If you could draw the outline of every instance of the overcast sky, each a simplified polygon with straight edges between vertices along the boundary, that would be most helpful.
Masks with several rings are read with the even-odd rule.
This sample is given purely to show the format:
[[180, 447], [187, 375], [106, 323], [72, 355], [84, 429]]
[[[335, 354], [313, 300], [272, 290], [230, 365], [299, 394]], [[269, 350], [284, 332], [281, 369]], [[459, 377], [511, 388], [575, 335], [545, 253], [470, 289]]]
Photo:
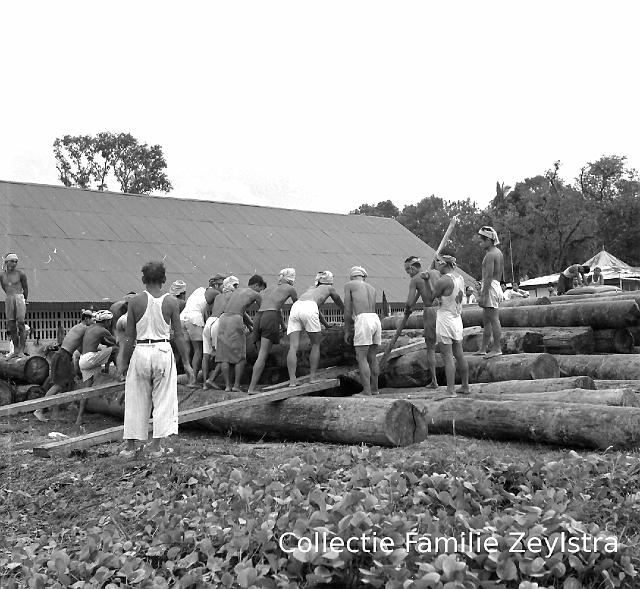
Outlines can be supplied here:
[[638, 96], [638, 2], [541, 1], [379, 2], [374, 0], [194, 2], [65, 2], [49, 0], [2, 3], [0, 179], [59, 184], [52, 149], [53, 140], [66, 134], [94, 134], [101, 131], [129, 132], [142, 141], [163, 146], [174, 196], [341, 212], [390, 198], [400, 208], [432, 194], [451, 200], [470, 197], [484, 207], [494, 194], [496, 180], [510, 184], [545, 171], [559, 158], [563, 178], [573, 180], [583, 164], [606, 154], [626, 155], [630, 166], [640, 168], [640, 112]]

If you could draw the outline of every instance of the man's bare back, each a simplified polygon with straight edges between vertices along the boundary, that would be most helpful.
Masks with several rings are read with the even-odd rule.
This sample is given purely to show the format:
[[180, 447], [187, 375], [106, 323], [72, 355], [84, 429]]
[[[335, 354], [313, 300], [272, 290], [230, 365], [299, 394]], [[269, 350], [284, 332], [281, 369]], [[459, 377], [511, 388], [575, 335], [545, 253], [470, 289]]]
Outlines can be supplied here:
[[[252, 288], [242, 288], [233, 292], [230, 298], [224, 308], [224, 313], [229, 314], [244, 314], [247, 308], [256, 301], [259, 305], [261, 302], [261, 295]], [[220, 297], [216, 297], [217, 301]]]
[[349, 297], [352, 307], [352, 314], [355, 316], [365, 313], [376, 313], [376, 292], [373, 286], [361, 280], [350, 280], [345, 286], [345, 303]]
[[286, 284], [277, 284], [266, 288], [261, 294], [262, 300], [259, 311], [267, 311], [271, 310], [275, 311], [279, 311], [282, 307], [285, 301], [290, 297], [294, 303], [297, 299], [297, 293], [293, 286]]
[[337, 305], [343, 306], [342, 300], [340, 296], [332, 285], [321, 284], [310, 288], [301, 295], [299, 299], [301, 301], [315, 301], [319, 308], [330, 296]]

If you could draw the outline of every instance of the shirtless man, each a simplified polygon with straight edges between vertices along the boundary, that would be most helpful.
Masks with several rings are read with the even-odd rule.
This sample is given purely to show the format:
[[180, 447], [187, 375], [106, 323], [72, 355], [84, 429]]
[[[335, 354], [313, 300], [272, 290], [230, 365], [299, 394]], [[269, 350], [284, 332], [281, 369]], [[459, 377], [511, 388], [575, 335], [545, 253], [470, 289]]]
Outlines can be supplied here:
[[[344, 293], [344, 324], [345, 340], [347, 344], [353, 343], [359, 367], [359, 372], [364, 395], [379, 395], [378, 384], [378, 377], [379, 369], [376, 356], [381, 340], [381, 324], [375, 308], [376, 304], [376, 292], [374, 287], [366, 283], [367, 272], [363, 267], [355, 266], [350, 269], [350, 281], [346, 283]], [[353, 326], [353, 337], [351, 332]]]
[[9, 252], [4, 259], [5, 270], [0, 276], [0, 283], [6, 294], [5, 309], [7, 324], [7, 331], [13, 344], [14, 352], [6, 358], [24, 356], [26, 341], [25, 321], [28, 292], [27, 277], [23, 271], [16, 269], [19, 260], [17, 255]]
[[[116, 343], [119, 343], [117, 328], [119, 319], [126, 314], [129, 302], [136, 294], [134, 291], [131, 291], [123, 297], [123, 299], [112, 304], [109, 309], [113, 316], [111, 323], [111, 327], [112, 333], [116, 339]], [[103, 368], [103, 372], [108, 375], [109, 369], [110, 362], [108, 361]]]
[[215, 353], [217, 346], [217, 339], [219, 327], [219, 318], [224, 311], [226, 304], [232, 295], [239, 287], [239, 281], [237, 277], [233, 276], [229, 276], [222, 281], [222, 292], [214, 297], [209, 316], [203, 330], [203, 358], [202, 362], [203, 378], [203, 390], [210, 389], [220, 390], [220, 388], [215, 382], [215, 378], [220, 374], [222, 369], [221, 362], [216, 361], [215, 368], [213, 374], [209, 378], [209, 363], [211, 358], [215, 358]]
[[469, 383], [469, 371], [468, 364], [463, 351], [463, 326], [461, 314], [464, 291], [464, 278], [459, 274], [455, 273], [456, 261], [453, 251], [445, 250], [440, 253], [436, 259], [436, 265], [441, 276], [436, 283], [433, 296], [441, 301], [437, 307], [436, 330], [436, 336], [444, 360], [448, 395], [455, 395], [455, 370], [454, 355], [461, 376], [462, 386], [458, 393], [465, 395], [470, 394]]
[[[486, 251], [482, 264], [482, 282], [478, 302], [479, 306], [483, 309], [483, 337], [481, 349], [474, 354], [490, 358], [502, 354], [501, 347], [501, 327], [499, 317], [499, 304], [504, 299], [500, 284], [504, 271], [503, 253], [495, 246], [500, 244], [496, 230], [489, 226], [482, 226], [478, 232], [482, 249]], [[489, 345], [493, 337], [493, 345], [489, 350]]]
[[[93, 312], [89, 310], [83, 310], [81, 317], [81, 322], [72, 327], [66, 335], [63, 340], [59, 350], [55, 353], [51, 361], [51, 379], [52, 385], [45, 394], [46, 397], [72, 390], [74, 383], [73, 353], [81, 347], [84, 335], [89, 325], [93, 324]], [[40, 421], [45, 422], [49, 420], [44, 415], [42, 410], [39, 409], [34, 412], [34, 416]], [[52, 411], [52, 419], [58, 419], [59, 415], [59, 407], [55, 405]]]
[[256, 387], [264, 369], [272, 345], [279, 343], [281, 331], [285, 332], [285, 324], [281, 313], [281, 309], [285, 301], [290, 298], [294, 304], [297, 299], [297, 293], [293, 286], [295, 279], [295, 268], [284, 268], [280, 272], [277, 284], [266, 288], [262, 293], [262, 302], [255, 318], [253, 335], [255, 343], [259, 346], [259, 352], [252, 371], [252, 376], [248, 391], [248, 395], [257, 393]]
[[311, 342], [310, 359], [310, 382], [318, 382], [316, 374], [319, 363], [320, 355], [321, 324], [327, 328], [331, 326], [319, 311], [319, 307], [330, 297], [337, 304], [340, 309], [344, 310], [344, 305], [339, 295], [333, 286], [334, 278], [330, 271], [318, 272], [315, 278], [315, 285], [302, 294], [292, 306], [290, 313], [287, 330], [289, 338], [289, 351], [287, 357], [287, 363], [289, 375], [289, 386], [293, 387], [299, 385], [296, 377], [297, 361], [297, 352], [299, 345], [301, 331], [305, 329]]
[[[113, 355], [117, 354], [117, 348], [115, 338], [111, 332], [112, 313], [106, 309], [95, 313], [94, 317], [95, 323], [86, 329], [83, 337], [81, 354], [79, 362], [79, 367], [82, 373], [83, 387], [89, 387], [93, 385], [95, 375], [99, 373], [103, 364], [107, 363]], [[84, 398], [80, 403], [76, 424], [81, 426], [86, 402]], [[107, 346], [101, 350], [98, 349], [99, 345]]]
[[218, 273], [209, 280], [209, 285], [205, 292], [205, 298], [207, 306], [205, 310], [206, 319], [211, 316], [214, 301], [217, 296], [222, 293], [222, 289], [223, 283], [227, 276], [223, 274]]
[[[216, 360], [222, 364], [221, 368], [225, 383], [225, 392], [241, 392], [240, 383], [246, 361], [246, 340], [244, 330], [245, 325], [251, 329], [253, 324], [246, 311], [253, 303], [261, 304], [261, 297], [259, 293], [267, 286], [261, 276], [255, 275], [249, 279], [247, 288], [240, 288], [234, 292], [225, 305], [224, 310], [218, 321], [219, 327], [217, 339]], [[231, 364], [235, 364], [235, 375], [233, 388], [231, 387], [229, 369]]]
[[411, 256], [404, 261], [405, 272], [410, 276], [409, 291], [405, 308], [405, 316], [411, 315], [412, 309], [418, 300], [422, 297], [423, 305], [424, 336], [427, 353], [427, 363], [431, 378], [429, 388], [438, 388], [436, 372], [436, 359], [435, 355], [436, 345], [436, 311], [433, 307], [433, 292], [439, 273], [433, 269], [422, 271], [421, 260], [415, 256]]

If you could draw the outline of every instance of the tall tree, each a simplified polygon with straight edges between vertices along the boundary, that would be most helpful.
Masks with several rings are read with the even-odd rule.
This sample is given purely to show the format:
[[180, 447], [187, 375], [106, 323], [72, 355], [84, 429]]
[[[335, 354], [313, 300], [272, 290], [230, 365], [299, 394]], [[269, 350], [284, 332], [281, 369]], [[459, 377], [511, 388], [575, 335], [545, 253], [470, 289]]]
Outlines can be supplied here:
[[117, 181], [122, 192], [138, 194], [149, 194], [153, 192], [170, 192], [172, 186], [165, 172], [167, 165], [160, 145], [149, 145], [140, 142], [129, 133], [117, 133], [103, 132], [94, 136], [75, 136], [65, 135], [62, 139], [57, 138], [54, 143], [54, 155], [61, 182], [66, 186], [77, 186], [83, 188], [93, 188], [101, 191], [108, 189], [107, 180], [112, 177]]
[[395, 218], [400, 214], [399, 210], [391, 200], [380, 201], [377, 205], [372, 205], [364, 203], [354, 210], [349, 213], [351, 214], [356, 214], [382, 217]]

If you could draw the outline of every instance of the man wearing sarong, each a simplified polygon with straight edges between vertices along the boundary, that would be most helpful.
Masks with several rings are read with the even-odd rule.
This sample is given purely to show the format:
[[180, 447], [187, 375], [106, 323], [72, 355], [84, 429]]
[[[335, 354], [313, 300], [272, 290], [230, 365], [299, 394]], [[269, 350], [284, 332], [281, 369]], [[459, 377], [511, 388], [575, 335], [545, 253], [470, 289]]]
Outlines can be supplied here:
[[331, 327], [319, 310], [320, 306], [330, 297], [340, 309], [344, 311], [344, 305], [338, 293], [333, 286], [334, 276], [330, 271], [326, 270], [316, 274], [314, 286], [305, 291], [292, 306], [289, 317], [287, 332], [289, 339], [289, 349], [287, 357], [287, 364], [289, 375], [289, 386], [293, 387], [298, 385], [296, 374], [297, 366], [297, 352], [299, 347], [300, 335], [303, 330], [307, 332], [311, 343], [310, 360], [310, 382], [318, 382], [316, 375], [320, 357], [321, 325]]
[[433, 292], [439, 273], [433, 269], [422, 270], [421, 261], [417, 256], [410, 256], [404, 262], [405, 272], [410, 276], [409, 291], [404, 313], [406, 317], [411, 315], [413, 307], [420, 297], [423, 302], [423, 321], [424, 329], [423, 334], [425, 341], [427, 356], [427, 364], [431, 378], [428, 388], [438, 388], [436, 372], [436, 359], [435, 355], [436, 345], [436, 310], [433, 306]]
[[251, 380], [248, 391], [249, 395], [258, 392], [256, 387], [264, 369], [272, 345], [279, 343], [281, 332], [285, 332], [285, 326], [281, 311], [282, 307], [286, 300], [290, 298], [294, 304], [297, 299], [297, 293], [293, 286], [295, 279], [295, 268], [285, 268], [280, 271], [277, 284], [266, 288], [261, 295], [262, 301], [258, 312], [255, 316], [253, 334], [255, 344], [259, 347], [258, 356], [253, 367]]
[[366, 270], [360, 266], [353, 266], [350, 271], [350, 281], [346, 283], [344, 291], [344, 322], [345, 342], [354, 346], [359, 367], [359, 373], [364, 395], [379, 395], [378, 384], [378, 376], [379, 370], [376, 356], [381, 340], [381, 323], [376, 311], [376, 292], [373, 286], [365, 282], [367, 275]]
[[[232, 275], [224, 279], [222, 283], [222, 291], [219, 296], [216, 295], [211, 306], [211, 310], [203, 331], [203, 390], [210, 389], [220, 390], [220, 388], [215, 382], [216, 377], [221, 374], [222, 368], [221, 362], [216, 359], [217, 338], [219, 327], [219, 319], [223, 312], [226, 304], [232, 295], [239, 287], [239, 282], [238, 278]], [[215, 369], [209, 377], [209, 365], [212, 358], [215, 363]]]
[[147, 448], [152, 459], [162, 456], [164, 449], [162, 440], [178, 433], [177, 369], [170, 344], [170, 329], [174, 330], [175, 340], [181, 355], [186, 374], [193, 381], [193, 371], [190, 364], [181, 326], [177, 300], [162, 291], [166, 278], [165, 266], [160, 262], [149, 262], [142, 267], [142, 281], [145, 285], [145, 290], [131, 300], [127, 315], [127, 323], [122, 366], [118, 366], [118, 375], [122, 376], [126, 370], [124, 430], [123, 437], [127, 446], [119, 453], [122, 458], [131, 458], [135, 456], [136, 449], [148, 439], [148, 421], [153, 411], [153, 439]]
[[453, 251], [445, 250], [436, 257], [436, 266], [441, 275], [435, 286], [434, 297], [439, 299], [436, 322], [436, 337], [444, 360], [448, 394], [455, 396], [455, 370], [454, 355], [457, 362], [461, 378], [462, 386], [458, 393], [465, 395], [469, 394], [469, 373], [468, 364], [463, 351], [463, 326], [461, 314], [465, 286], [463, 277], [455, 272], [456, 260]]
[[[72, 390], [74, 385], [74, 377], [73, 356], [74, 352], [82, 346], [84, 335], [87, 329], [93, 322], [93, 312], [89, 310], [82, 310], [81, 322], [72, 327], [66, 335], [63, 340], [59, 350], [53, 356], [51, 362], [51, 370], [50, 379], [52, 383], [51, 387], [46, 392], [45, 397]], [[40, 421], [44, 422], [48, 421], [41, 409], [34, 411], [34, 416]], [[52, 410], [52, 419], [58, 419], [59, 415], [59, 406], [54, 406]]]
[[26, 333], [25, 328], [26, 308], [28, 296], [28, 283], [26, 275], [23, 271], [17, 269], [18, 257], [15, 253], [8, 253], [4, 259], [4, 270], [0, 277], [0, 283], [6, 294], [5, 307], [5, 316], [7, 323], [7, 331], [13, 344], [14, 350], [6, 359], [23, 356], [26, 344]]
[[582, 285], [585, 281], [585, 277], [590, 271], [590, 266], [583, 266], [579, 264], [573, 264], [564, 270], [559, 276], [557, 287], [557, 294], [561, 295], [575, 287]]
[[[225, 305], [224, 310], [218, 321], [219, 326], [217, 337], [216, 361], [220, 362], [225, 383], [225, 392], [240, 392], [240, 382], [246, 361], [246, 342], [244, 326], [252, 328], [253, 324], [245, 311], [254, 303], [261, 304], [261, 297], [259, 293], [267, 286], [261, 276], [255, 275], [249, 279], [247, 288], [240, 288], [234, 292]], [[231, 387], [230, 374], [230, 364], [235, 364], [234, 373], [234, 383]]]
[[[95, 323], [89, 326], [86, 330], [83, 337], [81, 355], [79, 361], [79, 367], [82, 374], [83, 384], [85, 388], [93, 385], [95, 375], [100, 373], [102, 366], [117, 356], [118, 350], [115, 339], [111, 332], [112, 313], [107, 310], [102, 310], [95, 313], [94, 318]], [[80, 403], [76, 424], [81, 425], [86, 401], [82, 399]], [[104, 346], [101, 350], [98, 346]]]
[[474, 354], [490, 358], [502, 354], [501, 347], [501, 327], [499, 317], [499, 306], [503, 299], [503, 294], [500, 282], [503, 278], [504, 270], [503, 254], [496, 246], [500, 244], [496, 230], [489, 226], [482, 226], [478, 232], [482, 249], [486, 252], [482, 264], [482, 281], [478, 304], [483, 310], [483, 337], [481, 349]]

